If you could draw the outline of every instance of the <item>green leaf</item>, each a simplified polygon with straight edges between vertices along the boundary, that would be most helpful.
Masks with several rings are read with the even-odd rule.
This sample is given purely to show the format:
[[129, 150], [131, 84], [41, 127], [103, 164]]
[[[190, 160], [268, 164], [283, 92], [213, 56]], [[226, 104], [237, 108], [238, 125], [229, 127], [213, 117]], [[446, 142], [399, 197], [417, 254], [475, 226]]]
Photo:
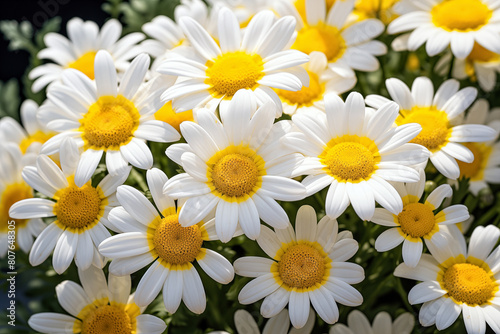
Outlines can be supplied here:
[[19, 121], [19, 110], [20, 102], [19, 89], [19, 85], [17, 80], [13, 78], [6, 82], [0, 82], [0, 117], [9, 116]]

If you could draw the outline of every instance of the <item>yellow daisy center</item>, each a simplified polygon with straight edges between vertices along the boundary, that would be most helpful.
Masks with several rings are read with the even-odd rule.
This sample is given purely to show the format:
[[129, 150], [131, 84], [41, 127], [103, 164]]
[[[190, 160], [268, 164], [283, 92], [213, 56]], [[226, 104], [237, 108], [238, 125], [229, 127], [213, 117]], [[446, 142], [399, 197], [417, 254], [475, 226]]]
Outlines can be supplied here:
[[72, 181], [67, 188], [59, 190], [54, 197], [57, 201], [54, 207], [54, 212], [57, 218], [56, 224], [63, 229], [67, 229], [77, 233], [87, 229], [91, 228], [97, 224], [104, 213], [104, 209], [107, 204], [107, 200], [104, 196], [101, 189], [92, 187], [90, 181], [79, 189]]
[[50, 132], [51, 133], [46, 133], [39, 130], [31, 135], [27, 137], [23, 138], [23, 139], [19, 145], [20, 149], [21, 150], [23, 154], [25, 154], [30, 146], [34, 143], [37, 142], [42, 144], [44, 143], [52, 137], [53, 137], [54, 133]]
[[164, 217], [159, 223], [153, 222], [154, 225], [158, 224], [154, 230], [151, 241], [154, 248], [162, 263], [169, 265], [173, 264], [180, 265], [193, 262], [200, 253], [203, 241], [201, 228], [197, 225], [186, 227], [182, 227], [178, 221], [178, 215], [175, 213]]
[[402, 211], [398, 216], [398, 221], [401, 227], [401, 230], [406, 234], [414, 238], [419, 238], [425, 236], [433, 230], [436, 222], [434, 214], [431, 208], [425, 204], [419, 203], [411, 203], [406, 205], [405, 205]]
[[173, 110], [171, 100], [162, 106], [154, 115], [156, 120], [159, 120], [169, 124], [173, 127], [180, 132], [180, 124], [185, 121], [193, 121], [193, 114], [192, 110], [188, 110], [183, 112], [178, 113]]
[[118, 150], [120, 146], [129, 143], [133, 136], [133, 134], [138, 127], [140, 115], [134, 104], [122, 95], [116, 97], [110, 96], [103, 96], [98, 99], [97, 102], [90, 106], [88, 111], [80, 121], [81, 125], [79, 131], [82, 131], [82, 137], [85, 143], [85, 149], [89, 148], [105, 150], [111, 149]]
[[495, 62], [500, 61], [500, 55], [491, 51], [476, 43], [475, 43], [473, 48], [467, 59], [473, 62]]
[[411, 123], [417, 123], [421, 125], [422, 129], [420, 133], [412, 140], [410, 142], [422, 145], [431, 151], [437, 151], [446, 143], [451, 133], [449, 129], [449, 123], [447, 115], [444, 111], [440, 111], [433, 107], [413, 107], [411, 111], [402, 110], [400, 115], [396, 120], [396, 125], [401, 125]]
[[326, 172], [340, 182], [359, 182], [363, 180], [369, 179], [372, 174], [376, 171], [378, 162], [380, 162], [380, 155], [377, 147], [373, 141], [366, 137], [361, 137], [354, 135], [343, 135], [345, 136], [335, 138], [329, 141], [323, 152], [319, 157], [321, 162], [325, 167]]
[[291, 288], [309, 288], [323, 281], [326, 268], [325, 263], [325, 258], [318, 249], [308, 244], [297, 244], [287, 248], [278, 263], [278, 272], [280, 277], [284, 284]]
[[[305, 6], [306, 0], [296, 0], [294, 3], [294, 5], [300, 15], [304, 21], [305, 22], [307, 22], [306, 13], [306, 4]], [[336, 0], [326, 0], [327, 12], [333, 6]]]
[[485, 169], [490, 155], [492, 151], [492, 147], [486, 144], [482, 143], [462, 143], [474, 154], [474, 159], [472, 163], [468, 163], [457, 160], [460, 170], [460, 177], [470, 178], [472, 182], [483, 179]]
[[483, 268], [477, 265], [469, 263], [457, 263], [446, 269], [443, 276], [443, 287], [448, 291], [448, 295], [456, 301], [460, 303], [465, 303], [471, 306], [482, 305], [486, 303], [494, 297], [494, 292], [499, 289], [494, 280], [492, 273], [488, 272]]
[[94, 69], [94, 62], [97, 51], [89, 51], [81, 56], [76, 60], [68, 65], [69, 68], [72, 68], [78, 70], [86, 75], [92, 80], [94, 80], [95, 76]]
[[370, 18], [380, 18], [385, 24], [389, 23], [398, 16], [391, 11], [392, 7], [400, 0], [358, 0], [353, 11], [354, 14], [358, 15], [358, 21]]
[[449, 31], [466, 31], [477, 30], [488, 23], [489, 20], [492, 16], [492, 11], [481, 0], [445, 0], [434, 6], [431, 11], [432, 20], [435, 26], [442, 28]]
[[129, 314], [121, 307], [113, 305], [103, 305], [90, 312], [82, 321], [81, 330], [81, 334], [130, 334], [135, 333], [131, 321]]
[[346, 44], [339, 30], [335, 27], [322, 23], [320, 23], [314, 26], [304, 26], [298, 33], [295, 42], [291, 48], [296, 49], [305, 53], [309, 54], [314, 51], [323, 52], [327, 58], [329, 62], [334, 62], [342, 56], [346, 49]]
[[258, 85], [257, 81], [261, 79], [264, 75], [263, 59], [257, 54], [249, 54], [240, 50], [236, 52], [229, 52], [219, 56], [213, 60], [209, 60], [205, 65], [207, 66], [205, 83], [211, 86], [210, 91], [214, 97], [220, 97], [224, 96], [230, 99], [239, 89], [255, 89]]
[[243, 146], [230, 146], [223, 150], [216, 153], [207, 163], [208, 167], [207, 171], [208, 185], [214, 194], [226, 200], [236, 200], [234, 201], [244, 200], [249, 196], [256, 192], [260, 187], [262, 182], [262, 175], [265, 175], [265, 161], [251, 149]]
[[9, 210], [12, 205], [17, 202], [24, 199], [28, 199], [33, 197], [33, 189], [23, 182], [14, 183], [7, 185], [3, 191], [0, 195], [0, 232], [7, 232], [9, 227], [8, 222], [14, 220], [15, 222], [15, 227], [18, 228], [26, 226], [28, 220], [24, 219], [14, 219], [10, 218], [9, 214]]
[[291, 105], [297, 104], [299, 107], [304, 106], [310, 106], [316, 101], [321, 99], [325, 89], [325, 85], [320, 83], [318, 75], [314, 73], [308, 71], [309, 76], [310, 80], [309, 83], [309, 87], [303, 86], [301, 90], [296, 92], [279, 89], [276, 90], [277, 93], [282, 100]]

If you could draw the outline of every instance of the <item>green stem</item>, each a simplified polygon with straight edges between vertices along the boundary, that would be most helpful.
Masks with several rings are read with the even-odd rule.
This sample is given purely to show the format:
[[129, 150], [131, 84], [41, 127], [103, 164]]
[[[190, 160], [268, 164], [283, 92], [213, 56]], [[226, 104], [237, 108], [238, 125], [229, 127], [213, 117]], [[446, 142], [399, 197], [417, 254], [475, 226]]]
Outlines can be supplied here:
[[140, 173], [134, 168], [132, 168], [130, 173], [130, 177], [136, 182], [144, 193], [146, 193], [149, 189], [147, 183], [146, 183], [144, 178], [141, 173]]

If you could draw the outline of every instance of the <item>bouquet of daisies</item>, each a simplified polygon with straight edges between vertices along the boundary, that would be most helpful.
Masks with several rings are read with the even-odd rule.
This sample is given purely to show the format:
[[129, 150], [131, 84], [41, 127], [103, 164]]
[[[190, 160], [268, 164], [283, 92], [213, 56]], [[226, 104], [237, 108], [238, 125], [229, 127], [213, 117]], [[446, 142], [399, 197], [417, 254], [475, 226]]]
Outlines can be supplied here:
[[103, 26], [77, 18], [70, 19], [63, 36], [53, 19], [37, 34], [25, 23], [4, 22], [0, 27], [15, 49], [27, 45], [33, 61], [23, 81], [27, 100], [0, 121], [0, 239], [4, 289], [16, 289], [2, 326], [9, 333], [261, 333], [399, 334], [404, 333], [500, 333], [500, 142], [500, 101], [497, 74], [500, 70], [500, 1], [488, 0], [209, 0], [151, 0], [123, 2], [111, 0], [102, 7], [112, 16]]

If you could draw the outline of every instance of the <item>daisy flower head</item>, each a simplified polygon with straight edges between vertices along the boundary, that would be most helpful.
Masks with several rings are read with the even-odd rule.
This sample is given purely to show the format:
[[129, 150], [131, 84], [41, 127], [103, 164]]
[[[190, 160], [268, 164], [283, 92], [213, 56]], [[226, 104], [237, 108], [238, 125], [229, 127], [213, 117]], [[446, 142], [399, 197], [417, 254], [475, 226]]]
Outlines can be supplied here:
[[[13, 218], [9, 213], [9, 210], [14, 203], [23, 200], [33, 198], [34, 194], [32, 187], [23, 180], [21, 173], [24, 165], [22, 163], [22, 153], [18, 146], [12, 143], [2, 143], [0, 150], [0, 160], [2, 163], [2, 168], [0, 168], [0, 258], [4, 258], [7, 254], [9, 250], [13, 251], [18, 246], [23, 252], [28, 253], [32, 246], [34, 237], [38, 236], [46, 226], [40, 218], [26, 219]], [[15, 231], [15, 244], [10, 242]]]
[[145, 141], [172, 142], [180, 139], [179, 133], [167, 123], [153, 119], [153, 115], [156, 110], [152, 104], [160, 92], [150, 89], [153, 83], [143, 84], [149, 65], [149, 57], [144, 54], [137, 56], [124, 74], [118, 87], [117, 82], [117, 74], [111, 55], [102, 49], [95, 57], [96, 78], [95, 83], [78, 71], [68, 69], [63, 75], [63, 84], [52, 86], [48, 93], [49, 104], [41, 108], [38, 117], [50, 129], [59, 133], [47, 141], [41, 148], [41, 154], [52, 154], [58, 152], [64, 138], [71, 137], [75, 139], [79, 147], [83, 147], [83, 156], [77, 169], [75, 181], [78, 186], [82, 186], [85, 182], [80, 171], [93, 171], [106, 151], [106, 167], [111, 174], [117, 174], [126, 169], [129, 163], [140, 169], [152, 168], [153, 156]]
[[[469, 178], [469, 191], [477, 197], [481, 189], [489, 188], [489, 184], [500, 184], [500, 175], [499, 171], [500, 163], [500, 145], [497, 141], [500, 130], [500, 108], [494, 108], [490, 110], [488, 101], [484, 99], [479, 99], [473, 104], [464, 120], [464, 124], [486, 124], [495, 130], [497, 134], [493, 140], [482, 142], [467, 142], [463, 144], [466, 147], [474, 154], [474, 160], [470, 163], [458, 161], [458, 165], [460, 169], [460, 178]], [[452, 180], [448, 180], [452, 183], [456, 183]]]
[[132, 33], [127, 35], [120, 39], [122, 28], [121, 24], [116, 19], [110, 19], [104, 24], [100, 30], [94, 21], [84, 21], [79, 18], [73, 18], [67, 22], [67, 31], [70, 39], [56, 33], [48, 33], [44, 38], [44, 42], [47, 47], [39, 52], [37, 56], [40, 59], [47, 59], [53, 62], [35, 67], [29, 74], [30, 79], [36, 79], [32, 86], [33, 92], [38, 92], [50, 83], [60, 80], [64, 70], [68, 68], [72, 68], [81, 72], [86, 75], [89, 79], [94, 80], [96, 71], [94, 65], [94, 60], [99, 50], [105, 50], [110, 53], [116, 66], [119, 71], [123, 72], [129, 65], [130, 60], [139, 54], [141, 50], [137, 43], [143, 40], [145, 36], [141, 33]]
[[11, 142], [17, 145], [20, 149], [23, 155], [23, 164], [25, 165], [34, 163], [34, 161], [40, 150], [41, 145], [57, 133], [49, 130], [48, 129], [45, 124], [41, 123], [37, 118], [39, 107], [33, 100], [26, 100], [21, 104], [20, 113], [21, 119], [23, 126], [11, 117], [3, 117], [0, 121], [0, 136], [4, 142]]
[[373, 321], [373, 325], [371, 325], [367, 317], [361, 312], [357, 310], [354, 310], [348, 314], [347, 322], [348, 326], [341, 324], [336, 324], [330, 328], [329, 334], [410, 334], [413, 330], [415, 321], [413, 316], [411, 313], [407, 312], [400, 315], [392, 322], [391, 316], [386, 312], [379, 312], [375, 317]]
[[[459, 82], [453, 79], [448, 80], [441, 84], [435, 94], [432, 81], [425, 77], [419, 77], [413, 81], [411, 91], [405, 83], [398, 79], [394, 78], [386, 80], [386, 86], [392, 99], [399, 105], [400, 114], [394, 122], [399, 126], [407, 124], [420, 124], [423, 130], [410, 142], [425, 146], [430, 152], [430, 160], [439, 172], [450, 179], [457, 179], [461, 173], [456, 160], [469, 163], [473, 161], [474, 157], [473, 153], [461, 143], [468, 142], [482, 142], [493, 140], [497, 131], [485, 125], [473, 124], [462, 124], [464, 112], [474, 101], [477, 95], [477, 90], [471, 86], [459, 90]], [[369, 95], [366, 99], [367, 104], [376, 108], [384, 104], [389, 100], [383, 97], [375, 95]]]
[[284, 114], [292, 115], [296, 113], [316, 111], [324, 112], [324, 105], [323, 100], [325, 94], [332, 93], [339, 95], [346, 92], [354, 87], [357, 81], [355, 76], [351, 77], [343, 77], [332, 71], [328, 66], [326, 55], [320, 52], [314, 51], [310, 55], [310, 61], [303, 65], [309, 76], [309, 87], [303, 86], [300, 91], [293, 91], [277, 89], [276, 91], [282, 102]]
[[163, 287], [163, 301], [168, 312], [175, 313], [182, 299], [188, 309], [197, 314], [204, 312], [206, 305], [206, 297], [201, 279], [193, 264], [195, 260], [209, 277], [222, 284], [230, 283], [234, 276], [234, 270], [229, 261], [213, 250], [202, 247], [204, 241], [217, 239], [213, 219], [205, 222], [200, 219], [197, 223], [187, 227], [180, 226], [178, 212], [184, 202], [178, 202], [176, 207], [175, 201], [161, 192], [168, 177], [158, 169], [154, 168], [147, 171], [147, 182], [156, 207], [139, 191], [129, 186], [119, 186], [117, 196], [121, 206], [110, 211], [108, 227], [120, 233], [102, 242], [99, 247], [101, 254], [112, 259], [109, 271], [117, 275], [129, 275], [153, 262], [139, 282], [135, 295], [136, 304], [145, 306], [152, 302]]
[[415, 267], [420, 259], [422, 254], [423, 246], [422, 237], [426, 244], [434, 242], [434, 235], [441, 233], [447, 233], [449, 229], [442, 229], [442, 225], [452, 225], [447, 227], [457, 229], [455, 224], [463, 222], [469, 218], [469, 213], [466, 206], [460, 204], [449, 206], [439, 211], [438, 209], [445, 198], [451, 198], [453, 191], [450, 185], [444, 184], [433, 190], [427, 197], [424, 203], [420, 202], [423, 194], [426, 180], [424, 171], [420, 169], [420, 179], [417, 183], [398, 184], [394, 184], [403, 201], [403, 208], [398, 214], [394, 214], [383, 208], [376, 208], [375, 213], [371, 220], [377, 224], [385, 226], [392, 227], [379, 235], [375, 242], [375, 249], [380, 252], [390, 250], [403, 243], [402, 254], [404, 263], [410, 267]]
[[500, 29], [499, 23], [500, 17], [500, 6], [495, 1], [489, 0], [435, 0], [415, 2], [411, 0], [402, 0], [403, 3], [408, 3], [410, 10], [389, 24], [388, 29], [388, 34], [394, 34], [411, 31], [408, 40], [408, 49], [413, 52], [426, 42], [426, 51], [429, 56], [434, 56], [440, 53], [450, 46], [453, 54], [457, 59], [464, 59], [472, 52], [475, 43], [492, 52], [500, 53], [500, 40], [498, 36]]
[[[319, 0], [305, 0], [304, 13], [302, 15], [300, 6], [295, 7], [288, 1], [282, 1], [277, 4], [276, 9], [280, 15], [293, 15], [297, 20], [297, 37], [291, 48], [309, 54], [314, 51], [323, 52], [327, 58], [329, 67], [339, 75], [346, 77], [356, 76], [354, 70], [371, 72], [379, 69], [379, 63], [375, 56], [379, 56], [387, 53], [387, 48], [383, 42], [372, 40], [384, 31], [384, 24], [377, 19], [368, 19], [352, 24], [346, 21], [353, 9], [355, 0], [336, 1], [330, 6], [333, 1]], [[300, 1], [294, 3], [300, 4]]]
[[401, 0], [357, 0], [355, 4], [354, 9], [352, 13], [355, 16], [357, 21], [361, 21], [370, 18], [379, 18], [384, 24], [388, 24], [398, 17], [398, 8], [401, 3]]
[[[298, 329], [292, 327], [289, 332], [290, 322], [289, 313], [287, 309], [284, 309], [273, 317], [268, 320], [263, 329], [262, 333], [289, 334], [308, 334], [312, 333], [316, 318], [314, 311], [310, 310], [309, 313], [306, 324], [302, 328]], [[234, 319], [236, 330], [238, 334], [260, 334], [261, 332], [256, 322], [250, 313], [246, 310], [240, 309], [235, 312]], [[227, 332], [218, 332], [221, 334]], [[211, 334], [217, 333], [216, 331]]]
[[420, 132], [421, 128], [419, 124], [410, 124], [394, 127], [393, 124], [398, 115], [398, 106], [394, 103], [387, 103], [381, 106], [376, 111], [365, 108], [363, 97], [358, 93], [350, 93], [345, 103], [336, 94], [327, 94], [324, 99], [326, 114], [298, 114], [291, 118], [298, 130], [287, 133], [281, 141], [290, 148], [302, 153], [306, 158], [296, 167], [295, 174], [308, 175], [302, 182], [306, 187], [309, 196], [328, 186], [325, 208], [326, 214], [332, 218], [340, 217], [350, 203], [361, 220], [367, 220], [372, 217], [375, 209], [375, 201], [394, 214], [401, 212], [403, 205], [400, 195], [388, 181], [401, 182], [417, 182], [420, 174], [411, 166], [426, 161], [429, 153], [422, 146], [408, 143]]
[[419, 321], [422, 326], [431, 326], [435, 324], [438, 330], [444, 330], [454, 323], [461, 313], [468, 333], [486, 333], [486, 322], [496, 333], [500, 332], [500, 282], [498, 278], [500, 267], [500, 247], [494, 248], [500, 236], [500, 231], [496, 226], [490, 225], [485, 227], [481, 226], [475, 228], [470, 238], [468, 250], [464, 238], [461, 233], [456, 233], [452, 236], [444, 234], [439, 237], [441, 243], [437, 245], [429, 244], [429, 250], [431, 254], [424, 254], [415, 269], [409, 267], [403, 262], [395, 269], [394, 276], [416, 280], [421, 282], [412, 288], [407, 296], [411, 305], [423, 303], [419, 313]]
[[315, 210], [311, 206], [305, 205], [298, 209], [295, 230], [290, 224], [286, 229], [273, 231], [267, 227], [262, 227], [261, 235], [257, 239], [258, 244], [271, 259], [251, 256], [237, 259], [234, 263], [235, 271], [239, 276], [256, 277], [241, 289], [238, 299], [241, 304], [250, 304], [264, 298], [260, 311], [264, 317], [274, 317], [288, 304], [291, 322], [294, 327], [301, 328], [306, 324], [310, 310], [310, 303], [321, 318], [327, 323], [332, 324], [338, 321], [339, 315], [338, 303], [348, 306], [359, 306], [364, 298], [351, 284], [360, 283], [364, 278], [364, 269], [355, 263], [344, 262], [355, 254], [358, 249], [358, 243], [347, 233], [339, 234], [337, 221], [326, 216], [318, 222]]
[[32, 315], [28, 321], [29, 326], [38, 332], [50, 334], [57, 333], [79, 333], [84, 334], [91, 333], [114, 334], [162, 334], [166, 328], [165, 321], [153, 315], [143, 314], [145, 307], [139, 307], [134, 300], [134, 294], [130, 295], [131, 279], [129, 275], [120, 277], [109, 274], [107, 282], [102, 270], [91, 265], [87, 270], [78, 269], [81, 285], [69, 280], [64, 281], [56, 287], [56, 293], [60, 306], [71, 315], [56, 313], [40, 313]]
[[86, 175], [81, 186], [75, 183], [78, 171], [79, 160], [86, 159], [79, 151], [75, 141], [69, 138], [62, 143], [60, 154], [60, 167], [47, 156], [42, 154], [37, 157], [36, 166], [26, 166], [23, 170], [22, 175], [27, 184], [48, 198], [32, 198], [24, 199], [12, 205], [9, 212], [10, 216], [19, 219], [30, 219], [55, 217], [54, 221], [45, 228], [36, 239], [29, 255], [31, 265], [36, 266], [45, 261], [50, 254], [54, 253], [52, 261], [54, 269], [58, 274], [64, 273], [74, 259], [78, 268], [85, 269], [92, 265], [103, 267], [103, 258], [98, 252], [97, 247], [103, 239], [109, 238], [110, 234], [106, 228], [108, 214], [112, 207], [118, 204], [115, 196], [116, 188], [126, 180], [130, 171], [130, 166], [122, 173], [118, 175], [106, 175], [97, 186], [93, 186], [91, 178], [96, 169], [81, 171]]
[[174, 109], [181, 111], [205, 106], [207, 103], [215, 107], [219, 104], [228, 104], [238, 90], [245, 89], [250, 90], [261, 105], [268, 101], [272, 101], [277, 105], [276, 117], [281, 116], [281, 102], [277, 95], [271, 88], [275, 88], [295, 91], [300, 90], [303, 84], [307, 86], [308, 78], [304, 69], [298, 66], [308, 61], [309, 57], [304, 53], [294, 50], [285, 50], [291, 39], [295, 28], [295, 18], [286, 16], [277, 20], [272, 11], [263, 11], [253, 17], [246, 29], [242, 33], [235, 15], [227, 8], [221, 8], [218, 17], [218, 31], [220, 47], [209, 33], [191, 17], [180, 17], [179, 24], [194, 49], [195, 59], [171, 57], [158, 67], [158, 73], [182, 77], [175, 85], [164, 92], [162, 97], [165, 101], [172, 100]]
[[228, 105], [221, 105], [220, 112], [221, 122], [211, 111], [200, 109], [197, 115], [197, 124], [193, 122], [185, 122], [181, 124], [181, 131], [188, 144], [172, 144], [166, 151], [167, 156], [183, 167], [186, 173], [179, 174], [168, 180], [164, 188], [164, 193], [175, 198], [188, 198], [179, 215], [179, 221], [182, 226], [189, 226], [197, 223], [215, 208], [215, 222], [217, 234], [222, 242], [229, 242], [239, 225], [249, 239], [258, 238], [260, 231], [260, 219], [276, 228], [286, 228], [289, 223], [288, 216], [276, 200], [293, 201], [303, 199], [306, 194], [305, 186], [289, 177], [300, 155], [292, 153], [281, 145], [278, 139], [290, 128], [289, 122], [274, 123], [276, 105], [270, 101], [257, 109], [255, 97], [249, 90], [238, 91]]

